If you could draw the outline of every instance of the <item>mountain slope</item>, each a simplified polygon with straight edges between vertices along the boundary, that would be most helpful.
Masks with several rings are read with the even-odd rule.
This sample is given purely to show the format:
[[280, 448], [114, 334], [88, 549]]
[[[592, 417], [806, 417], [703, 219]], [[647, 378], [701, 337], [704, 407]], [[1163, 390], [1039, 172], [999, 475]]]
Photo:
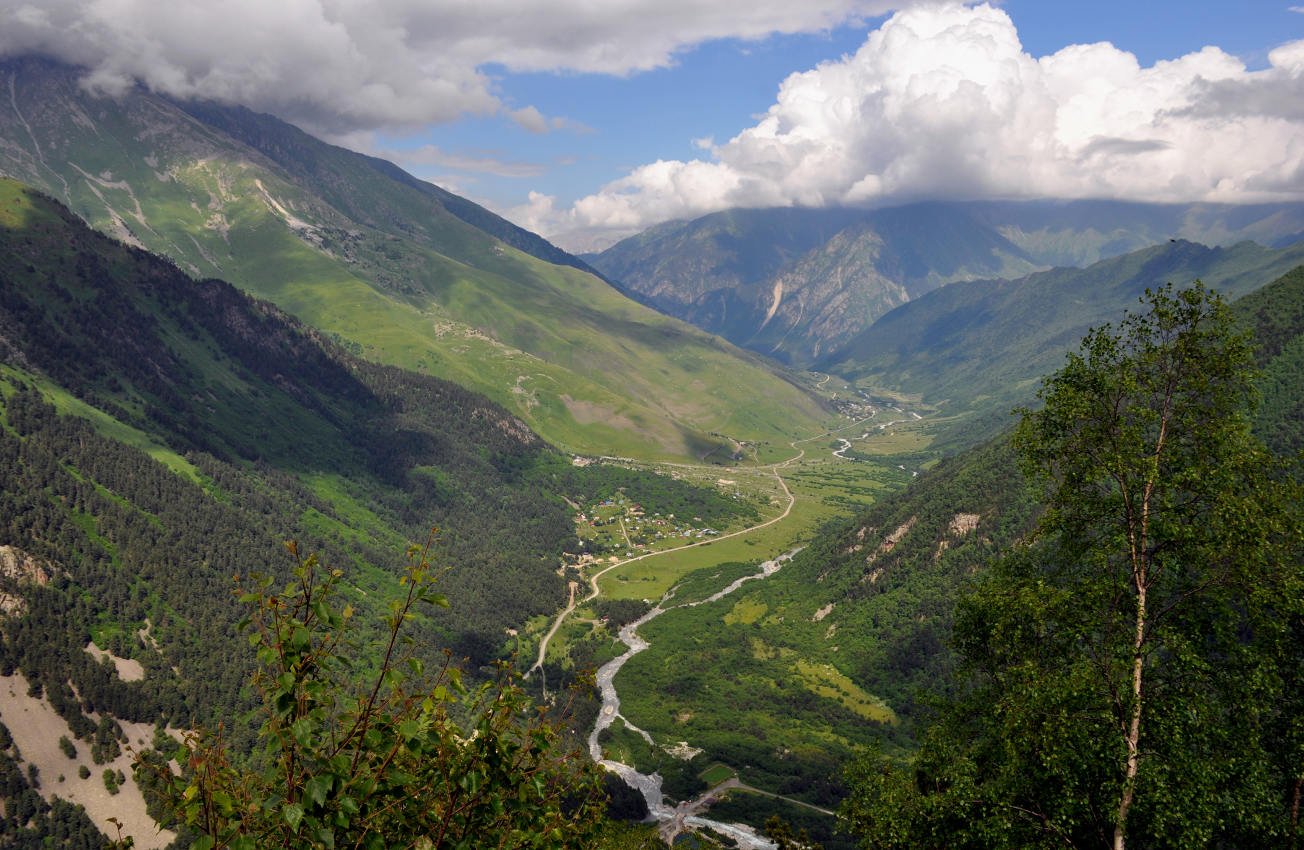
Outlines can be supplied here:
[[756, 357], [631, 301], [552, 247], [470, 203], [418, 182], [389, 164], [326, 145], [271, 117], [211, 104], [178, 104], [136, 89], [115, 100], [91, 95], [79, 87], [76, 70], [29, 58], [0, 64], [0, 81], [10, 97], [0, 108], [0, 170], [59, 198], [95, 227], [171, 257], [192, 275], [221, 277], [288, 310], [361, 354], [463, 383], [501, 402], [551, 441], [576, 451], [667, 456], [701, 455], [732, 444], [710, 433], [746, 440], [770, 439], [809, 427], [825, 415], [818, 399]]
[[1072, 201], [976, 202], [964, 205], [969, 214], [993, 227], [1042, 265], [1082, 267], [1172, 239], [1183, 239], [1211, 246], [1228, 246], [1247, 239], [1271, 247], [1282, 247], [1300, 240], [1304, 230], [1304, 204], [1152, 204], [1099, 200]]
[[1254, 424], [1255, 433], [1274, 451], [1285, 456], [1299, 455], [1304, 449], [1304, 372], [1304, 265], [1293, 270], [1267, 286], [1240, 299], [1232, 306], [1244, 327], [1251, 330], [1258, 343], [1257, 363], [1262, 372], [1259, 384], [1261, 397]]
[[[184, 729], [221, 724], [238, 751], [252, 739], [258, 694], [248, 681], [253, 657], [236, 622], [248, 611], [235, 597], [233, 577], [262, 573], [279, 585], [294, 581], [286, 539], [342, 572], [344, 601], [356, 611], [349, 638], [365, 641], [402, 588], [396, 580], [409, 545], [440, 528], [432, 549], [438, 588], [452, 607], [422, 609], [411, 624], [414, 653], [432, 670], [445, 662], [444, 649], [476, 679], [520, 644], [517, 632], [561, 607], [579, 552], [573, 506], [627, 490], [726, 523], [753, 507], [678, 480], [601, 464], [577, 467], [494, 402], [449, 382], [361, 360], [285, 312], [215, 279], [193, 280], [169, 261], [91, 230], [64, 206], [10, 180], [0, 178], [0, 676], [5, 676], [7, 721], [46, 699], [51, 742], [66, 730], [70, 748], [95, 752], [96, 773], [59, 785], [54, 777], [79, 766], [52, 746], [43, 758], [30, 743], [31, 724], [19, 727], [29, 768], [40, 758], [45, 794], [104, 793], [98, 767], [105, 758], [130, 773], [129, 757], [120, 754], [118, 721], [139, 723], [130, 736], [138, 749], [156, 723]], [[17, 763], [22, 757], [0, 728], [0, 772], [8, 817], [0, 821], [0, 844], [52, 828]], [[133, 786], [109, 811], [140, 822], [144, 804]], [[102, 806], [95, 824], [72, 818], [64, 833], [108, 830]]]
[[1079, 340], [1088, 327], [1114, 319], [1133, 306], [1146, 288], [1170, 282], [1180, 286], [1198, 279], [1230, 298], [1256, 290], [1304, 261], [1304, 243], [1273, 250], [1247, 241], [1227, 248], [1212, 248], [1177, 240], [1091, 265], [1085, 269], [1056, 269], [1013, 280], [978, 281], [944, 286], [887, 314], [841, 350], [824, 359], [818, 367], [851, 379], [916, 394], [950, 414], [996, 412], [982, 427], [999, 429], [1008, 409], [1031, 400], [1038, 377], [1059, 367], [1065, 351]]
[[1275, 247], [1296, 241], [1304, 230], [1304, 205], [1153, 205], [1090, 201], [924, 203], [873, 211], [737, 210], [661, 225], [588, 259], [642, 300], [744, 346], [805, 367], [843, 345], [887, 311], [944, 284], [968, 280], [1017, 277], [1052, 266], [1081, 266], [1180, 236], [1211, 245], [1224, 245], [1250, 238]]
[[1036, 268], [1015, 245], [990, 228], [978, 224], [949, 205], [927, 204], [881, 211], [785, 209], [729, 211], [708, 215], [693, 221], [666, 223], [611, 247], [589, 261], [645, 302], [752, 349], [801, 366], [841, 343], [898, 303], [947, 281]]
[[[0, 359], [12, 384], [40, 388], [66, 408], [92, 416], [109, 436], [124, 435], [182, 473], [167, 489], [198, 489], [182, 500], [192, 504], [231, 489], [263, 504], [272, 520], [236, 519], [277, 530], [272, 542], [307, 533], [339, 563], [369, 564], [370, 592], [387, 594], [378, 569], [432, 525], [444, 525], [448, 592], [459, 604], [458, 620], [445, 620], [442, 644], [454, 640], [478, 654], [495, 649], [504, 628], [556, 607], [564, 590], [555, 568], [564, 548], [576, 545], [570, 510], [551, 485], [530, 478], [570, 467], [519, 421], [487, 400], [448, 382], [358, 360], [274, 307], [251, 299], [219, 280], [194, 281], [166, 261], [89, 231], [67, 210], [8, 181], [0, 181]], [[22, 421], [57, 428], [35, 397], [24, 402]], [[78, 450], [93, 465], [115, 450]], [[263, 553], [250, 564], [274, 564]], [[236, 544], [214, 540], [202, 549]], [[159, 524], [174, 534], [176, 519]]]
[[[853, 749], [877, 741], [888, 755], [909, 752], [931, 708], [923, 695], [947, 692], [955, 656], [949, 644], [955, 600], [991, 560], [1027, 536], [1042, 509], [1022, 475], [1011, 444], [1008, 417], [1000, 435], [941, 461], [904, 488], [854, 516], [824, 528], [778, 572], [719, 602], [674, 608], [639, 629], [651, 647], [631, 659], [617, 676], [622, 712], [662, 748], [683, 740], [705, 750], [680, 769], [668, 758], [660, 762], [672, 778], [723, 761], [747, 784], [827, 805], [839, 800], [838, 770]], [[1297, 267], [1271, 284], [1233, 302], [1232, 309], [1259, 343], [1260, 361], [1280, 392], [1277, 415], [1258, 417], [1253, 430], [1276, 452], [1294, 451], [1304, 387], [1304, 368], [1284, 373], [1304, 333], [1304, 267]], [[688, 576], [667, 604], [700, 598], [732, 577], [727, 564]]]

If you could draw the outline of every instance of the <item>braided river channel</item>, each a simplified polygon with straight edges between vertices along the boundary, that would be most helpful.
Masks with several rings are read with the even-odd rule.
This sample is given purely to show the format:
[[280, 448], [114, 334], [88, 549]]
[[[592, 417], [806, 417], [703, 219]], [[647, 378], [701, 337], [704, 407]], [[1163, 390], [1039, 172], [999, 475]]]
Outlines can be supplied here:
[[662, 778], [659, 773], [647, 774], [638, 772], [633, 766], [604, 758], [598, 736], [620, 716], [627, 729], [642, 736], [651, 745], [652, 737], [620, 714], [620, 701], [614, 685], [615, 675], [629, 659], [651, 645], [636, 633], [641, 626], [667, 611], [682, 607], [691, 607], [716, 601], [738, 590], [745, 582], [768, 577], [776, 572], [801, 549], [795, 549], [760, 565], [759, 571], [736, 580], [723, 589], [700, 601], [675, 605], [669, 604], [675, 594], [673, 588], [645, 615], [620, 629], [619, 638], [628, 648], [626, 652], [599, 668], [596, 677], [602, 699], [602, 708], [588, 740], [590, 757], [606, 769], [621, 776], [628, 785], [643, 794], [647, 802], [650, 816], [661, 823], [661, 835], [669, 842], [676, 834], [693, 829], [709, 829], [734, 840], [742, 850], [772, 850], [777, 846], [747, 825], [722, 823], [702, 816], [697, 813], [706, 807], [714, 789], [707, 791], [699, 798], [672, 806], [667, 803], [661, 790]]

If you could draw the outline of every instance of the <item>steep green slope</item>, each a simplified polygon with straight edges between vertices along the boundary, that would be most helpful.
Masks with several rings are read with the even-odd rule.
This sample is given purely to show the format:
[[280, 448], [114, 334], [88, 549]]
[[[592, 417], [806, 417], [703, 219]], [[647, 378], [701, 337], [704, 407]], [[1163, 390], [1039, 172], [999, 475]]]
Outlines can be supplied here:
[[221, 277], [267, 299], [372, 358], [447, 378], [486, 393], [557, 444], [576, 451], [669, 457], [698, 456], [730, 443], [710, 433], [742, 439], [773, 439], [813, 425], [825, 415], [818, 399], [758, 358], [636, 304], [578, 265], [557, 265], [539, 258], [564, 259], [552, 247], [465, 201], [418, 182], [385, 163], [324, 144], [270, 117], [212, 104], [180, 106], [138, 89], [114, 100], [92, 96], [78, 86], [76, 70], [29, 58], [0, 65], [0, 81], [11, 95], [0, 116], [0, 170], [63, 200], [95, 227], [171, 257], [193, 275]]
[[1086, 269], [1057, 269], [1007, 281], [980, 281], [943, 287], [889, 313], [844, 348], [822, 361], [818, 367], [857, 381], [922, 395], [924, 400], [957, 417], [976, 412], [982, 429], [1000, 429], [1009, 408], [1030, 401], [1038, 378], [1057, 367], [1067, 349], [1076, 344], [1088, 327], [1116, 318], [1133, 305], [1145, 288], [1173, 281], [1179, 285], [1199, 279], [1230, 297], [1251, 292], [1304, 261], [1304, 243], [1273, 250], [1248, 242], [1225, 248], [1208, 248], [1188, 242], [1171, 242], [1098, 263]]
[[[506, 650], [508, 629], [557, 608], [565, 599], [564, 554], [578, 551], [571, 500], [644, 481], [620, 468], [577, 469], [497, 404], [449, 382], [359, 360], [284, 312], [216, 280], [195, 281], [166, 260], [92, 232], [65, 208], [8, 180], [0, 182], [0, 371], [1, 411], [0, 546], [14, 545], [69, 577], [60, 606], [88, 594], [70, 636], [95, 628], [130, 636], [151, 622], [166, 658], [193, 684], [234, 637], [229, 578], [255, 569], [284, 573], [288, 562], [280, 542], [294, 537], [348, 572], [359, 609], [371, 613], [396, 592], [392, 579], [408, 543], [441, 526], [442, 588], [454, 607], [428, 616], [417, 632], [432, 653], [445, 646], [483, 663]], [[167, 709], [211, 718], [232, 707], [244, 668], [195, 685], [196, 700]], [[696, 487], [669, 479], [657, 483], [675, 497], [693, 497]], [[45, 653], [35, 636], [21, 653]], [[716, 496], [730, 512], [744, 509]]]
[[1257, 364], [1263, 372], [1259, 383], [1261, 399], [1253, 426], [1257, 436], [1276, 452], [1283, 455], [1296, 455], [1304, 451], [1304, 363], [1304, 265], [1293, 270], [1267, 286], [1238, 300], [1232, 307], [1244, 327], [1249, 328], [1258, 342]]
[[[460, 609], [457, 621], [446, 620], [444, 643], [453, 638], [480, 652], [495, 649], [503, 629], [558, 605], [564, 585], [555, 572], [563, 548], [576, 544], [569, 508], [543, 477], [569, 466], [508, 412], [451, 383], [357, 360], [269, 304], [254, 302], [222, 281], [193, 281], [168, 262], [89, 231], [67, 211], [6, 181], [0, 184], [0, 246], [4, 283], [0, 296], [1, 352], [15, 383], [40, 387], [69, 409], [78, 401], [148, 445], [196, 484], [219, 478], [209, 465], [280, 502], [274, 522], [281, 540], [308, 530], [339, 558], [379, 568], [432, 524], [445, 526], [444, 545], [451, 569], [446, 578]], [[371, 573], [371, 591], [380, 588], [381, 575]], [[271, 484], [246, 476], [256, 470]], [[229, 486], [220, 482], [208, 497]]]
[[301, 185], [312, 187], [324, 202], [353, 221], [389, 235], [415, 241], [447, 257], [474, 267], [509, 275], [522, 272], [518, 264], [494, 247], [500, 241], [536, 258], [593, 272], [585, 263], [537, 236], [462, 198], [412, 176], [387, 161], [324, 144], [295, 127], [266, 114], [209, 102], [175, 102], [176, 106], [206, 126], [265, 155]]

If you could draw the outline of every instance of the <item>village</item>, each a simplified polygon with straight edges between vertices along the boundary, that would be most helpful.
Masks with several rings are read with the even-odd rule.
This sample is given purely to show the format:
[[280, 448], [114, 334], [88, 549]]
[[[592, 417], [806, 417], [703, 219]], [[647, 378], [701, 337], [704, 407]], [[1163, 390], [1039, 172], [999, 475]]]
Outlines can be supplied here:
[[678, 516], [674, 513], [649, 512], [643, 505], [635, 503], [620, 494], [614, 498], [595, 503], [577, 513], [575, 519], [581, 550], [574, 564], [580, 566], [597, 561], [615, 562], [647, 553], [672, 549], [718, 536], [720, 532], [706, 524], [701, 517]]

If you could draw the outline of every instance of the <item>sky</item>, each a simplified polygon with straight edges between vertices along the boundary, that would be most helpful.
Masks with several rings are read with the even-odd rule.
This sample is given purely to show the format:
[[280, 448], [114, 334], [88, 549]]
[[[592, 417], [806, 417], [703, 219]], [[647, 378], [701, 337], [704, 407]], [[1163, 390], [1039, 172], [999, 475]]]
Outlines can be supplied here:
[[393, 160], [412, 173], [464, 195], [572, 250], [594, 250], [667, 219], [694, 217], [729, 207], [887, 205], [926, 199], [1108, 198], [1168, 202], [1304, 201], [1304, 6], [1266, 0], [1092, 0], [1007, 0], [989, 3], [877, 0], [240, 0], [0, 0], [0, 56], [37, 52], [87, 67], [84, 86], [112, 95], [137, 82], [173, 96], [211, 98], [273, 113], [331, 142]]

